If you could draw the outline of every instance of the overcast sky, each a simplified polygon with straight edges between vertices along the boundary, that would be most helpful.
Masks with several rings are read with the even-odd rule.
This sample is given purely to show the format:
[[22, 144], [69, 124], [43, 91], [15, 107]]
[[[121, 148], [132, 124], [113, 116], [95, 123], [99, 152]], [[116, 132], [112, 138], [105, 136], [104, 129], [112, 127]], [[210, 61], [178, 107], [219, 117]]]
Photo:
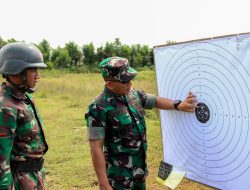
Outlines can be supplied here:
[[164, 44], [169, 40], [178, 42], [197, 39], [237, 33], [250, 32], [250, 0], [122, 0], [23, 0], [0, 0], [0, 36], [5, 40], [12, 38], [29, 42], [37, 43], [45, 39], [49, 41], [52, 47], [62, 46], [69, 41], [73, 41], [80, 45], [92, 42], [98, 47], [106, 42], [112, 42], [115, 38], [119, 38], [123, 44], [145, 44], [151, 47], [158, 45]]

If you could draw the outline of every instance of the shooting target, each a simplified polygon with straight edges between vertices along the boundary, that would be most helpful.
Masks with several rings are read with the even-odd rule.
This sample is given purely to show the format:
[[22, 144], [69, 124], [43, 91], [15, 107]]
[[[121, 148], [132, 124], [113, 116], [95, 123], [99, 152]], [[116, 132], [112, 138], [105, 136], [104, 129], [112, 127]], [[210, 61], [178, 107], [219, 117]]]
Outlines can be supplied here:
[[190, 113], [175, 111], [160, 111], [163, 146], [163, 152], [164, 162], [168, 163], [186, 172], [186, 177], [218, 188], [227, 189], [248, 189], [250, 186], [250, 180], [248, 179], [250, 175], [250, 121], [250, 34], [239, 34], [211, 39], [207, 39], [165, 46], [154, 47], [154, 51], [155, 65], [159, 96], [165, 97], [174, 100], [180, 99], [184, 100], [190, 92], [195, 94], [198, 102], [195, 113]]

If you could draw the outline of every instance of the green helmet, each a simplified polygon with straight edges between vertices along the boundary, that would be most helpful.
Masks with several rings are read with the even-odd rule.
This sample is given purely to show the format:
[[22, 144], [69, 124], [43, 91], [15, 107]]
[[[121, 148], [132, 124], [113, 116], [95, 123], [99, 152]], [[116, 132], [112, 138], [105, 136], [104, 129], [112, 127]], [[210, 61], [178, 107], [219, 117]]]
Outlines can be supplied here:
[[0, 49], [0, 73], [4, 75], [4, 76], [11, 75], [17, 75], [21, 73], [26, 69], [31, 68], [45, 68], [47, 67], [43, 60], [43, 58], [42, 54], [38, 48], [31, 44], [29, 44], [18, 42], [14, 42], [16, 43], [11, 43], [4, 46]]
[[100, 63], [100, 69], [103, 77], [105, 81], [113, 81], [128, 82], [134, 78], [137, 74], [137, 71], [129, 66], [129, 63], [127, 59], [126, 58], [118, 57], [110, 57], [105, 59], [101, 62]]

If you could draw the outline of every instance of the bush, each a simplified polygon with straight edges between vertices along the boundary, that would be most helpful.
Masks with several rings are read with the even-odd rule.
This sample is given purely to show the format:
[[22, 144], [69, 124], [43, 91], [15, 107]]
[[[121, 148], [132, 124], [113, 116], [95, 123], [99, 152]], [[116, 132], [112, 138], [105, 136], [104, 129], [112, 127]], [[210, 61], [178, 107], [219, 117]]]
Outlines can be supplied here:
[[49, 61], [47, 63], [46, 61], [47, 69], [51, 70], [55, 67], [54, 66], [53, 62]]

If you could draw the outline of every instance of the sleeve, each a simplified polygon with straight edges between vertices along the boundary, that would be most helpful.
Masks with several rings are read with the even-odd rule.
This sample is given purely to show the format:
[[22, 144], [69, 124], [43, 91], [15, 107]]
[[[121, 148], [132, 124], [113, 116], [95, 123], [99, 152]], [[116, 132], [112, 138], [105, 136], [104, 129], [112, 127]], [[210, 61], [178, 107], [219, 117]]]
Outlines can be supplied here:
[[12, 109], [6, 108], [2, 108], [0, 111], [0, 189], [11, 189], [11, 186], [13, 186], [13, 181], [11, 172], [10, 167], [10, 156], [13, 144], [14, 136], [14, 132], [16, 128], [16, 117], [11, 110]]
[[155, 107], [156, 98], [157, 97], [151, 94], [146, 93], [143, 91], [138, 91], [139, 97], [142, 103], [143, 108], [147, 109], [151, 109]]
[[94, 104], [95, 105], [90, 105], [89, 108], [88, 112], [85, 115], [85, 117], [87, 125], [88, 134], [88, 138], [94, 140], [94, 139], [98, 140], [105, 139], [106, 120], [106, 115], [104, 109], [101, 108], [101, 107]]

